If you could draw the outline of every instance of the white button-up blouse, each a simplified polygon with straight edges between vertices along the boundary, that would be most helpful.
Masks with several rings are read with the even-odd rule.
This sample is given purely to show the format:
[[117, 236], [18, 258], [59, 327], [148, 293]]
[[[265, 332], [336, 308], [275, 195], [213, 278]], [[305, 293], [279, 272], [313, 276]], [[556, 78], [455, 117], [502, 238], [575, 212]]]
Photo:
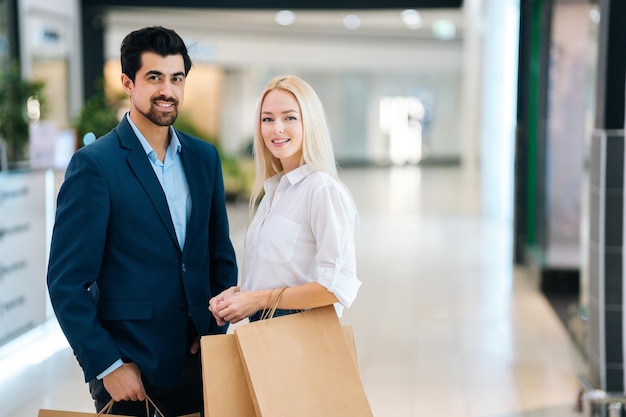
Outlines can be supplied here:
[[316, 281], [335, 295], [341, 304], [334, 305], [340, 316], [344, 307], [349, 307], [355, 299], [361, 283], [356, 275], [355, 240], [356, 209], [352, 199], [343, 185], [327, 173], [315, 171], [304, 165], [286, 174], [278, 174], [264, 182], [264, 195], [246, 233], [241, 287], [242, 291], [290, 287]]

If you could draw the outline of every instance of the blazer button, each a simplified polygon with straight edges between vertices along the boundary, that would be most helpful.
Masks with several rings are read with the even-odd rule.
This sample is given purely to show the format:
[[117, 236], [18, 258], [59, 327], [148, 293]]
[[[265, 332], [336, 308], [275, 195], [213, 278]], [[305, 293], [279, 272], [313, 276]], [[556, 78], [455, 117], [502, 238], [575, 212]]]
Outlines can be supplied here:
[[186, 264], [184, 263], [182, 263], [181, 267], [183, 272], [186, 272]]

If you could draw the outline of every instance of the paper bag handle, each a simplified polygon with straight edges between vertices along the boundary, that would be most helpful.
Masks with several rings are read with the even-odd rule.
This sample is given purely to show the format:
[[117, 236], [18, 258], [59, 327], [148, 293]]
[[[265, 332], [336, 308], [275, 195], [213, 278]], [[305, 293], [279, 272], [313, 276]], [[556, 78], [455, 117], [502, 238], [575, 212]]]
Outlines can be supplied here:
[[[160, 416], [165, 416], [149, 396], [146, 395], [145, 403], [146, 407], [146, 417], [150, 417], [149, 405], [152, 404]], [[96, 416], [100, 416], [106, 414], [110, 414], [110, 412], [115, 402], [112, 398], [97, 414]]]
[[104, 414], [109, 414], [112, 407], [115, 402], [112, 398], [96, 415], [96, 416], [100, 416]]
[[269, 310], [267, 307], [273, 295], [274, 289], [271, 290], [268, 299], [267, 299], [261, 315], [260, 320], [265, 320], [273, 317], [277, 308], [279, 302], [283, 294], [287, 287], [283, 287], [280, 291], [276, 299], [272, 304]]

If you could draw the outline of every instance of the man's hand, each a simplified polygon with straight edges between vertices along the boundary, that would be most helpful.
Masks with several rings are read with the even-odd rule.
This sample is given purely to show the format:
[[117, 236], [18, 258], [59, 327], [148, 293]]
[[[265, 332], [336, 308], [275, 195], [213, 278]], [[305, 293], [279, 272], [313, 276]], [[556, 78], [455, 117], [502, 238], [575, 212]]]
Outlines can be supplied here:
[[111, 396], [113, 400], [117, 402], [122, 401], [144, 401], [146, 397], [145, 390], [141, 378], [141, 372], [135, 363], [125, 363], [103, 378], [104, 387]]
[[198, 337], [196, 337], [190, 348], [190, 353], [195, 355], [196, 354], [199, 352], [200, 348], [200, 338]]

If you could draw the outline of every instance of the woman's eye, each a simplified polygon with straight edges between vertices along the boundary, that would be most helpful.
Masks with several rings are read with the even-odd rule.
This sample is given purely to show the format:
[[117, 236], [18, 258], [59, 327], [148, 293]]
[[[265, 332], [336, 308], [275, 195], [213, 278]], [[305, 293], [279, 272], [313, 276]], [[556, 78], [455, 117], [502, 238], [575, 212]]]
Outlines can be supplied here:
[[262, 122], [270, 122], [273, 120], [270, 118], [262, 118]]

